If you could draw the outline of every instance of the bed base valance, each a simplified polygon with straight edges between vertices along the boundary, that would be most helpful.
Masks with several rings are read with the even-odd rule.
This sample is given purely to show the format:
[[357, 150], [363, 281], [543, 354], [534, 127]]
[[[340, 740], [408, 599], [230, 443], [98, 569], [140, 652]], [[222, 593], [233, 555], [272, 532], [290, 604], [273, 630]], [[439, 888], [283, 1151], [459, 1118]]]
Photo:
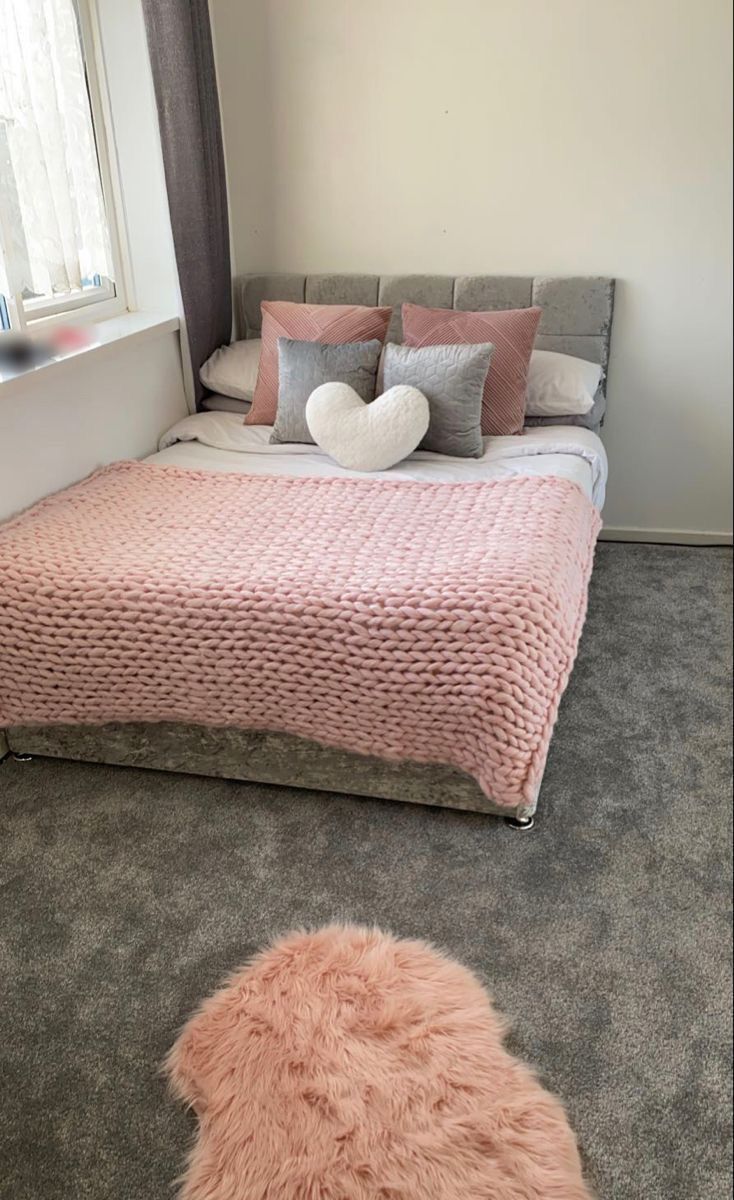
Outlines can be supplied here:
[[304, 738], [286, 734], [173, 723], [124, 723], [101, 725], [14, 726], [5, 731], [11, 753], [130, 766], [380, 798], [520, 818], [531, 817], [536, 804], [510, 808], [494, 804], [468, 774], [448, 767], [408, 762], [398, 763], [326, 747]]

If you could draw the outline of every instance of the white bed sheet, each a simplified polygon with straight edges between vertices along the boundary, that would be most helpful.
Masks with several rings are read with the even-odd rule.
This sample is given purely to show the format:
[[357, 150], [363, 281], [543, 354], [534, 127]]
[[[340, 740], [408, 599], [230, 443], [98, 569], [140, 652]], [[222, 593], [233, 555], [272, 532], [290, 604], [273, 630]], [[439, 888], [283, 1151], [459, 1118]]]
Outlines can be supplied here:
[[[484, 438], [484, 455], [477, 459], [456, 458], [418, 450], [390, 470], [372, 473], [369, 478], [400, 479], [435, 482], [477, 482], [516, 475], [555, 476], [576, 483], [601, 512], [604, 502], [607, 473], [607, 458], [601, 439], [592, 431], [572, 426], [528, 428], [520, 436]], [[218, 411], [190, 415], [174, 425], [160, 440], [158, 452], [146, 458], [148, 462], [185, 468], [257, 474], [353, 477], [360, 474], [340, 467], [316, 446], [297, 444], [269, 444], [270, 426], [245, 426], [240, 414]]]

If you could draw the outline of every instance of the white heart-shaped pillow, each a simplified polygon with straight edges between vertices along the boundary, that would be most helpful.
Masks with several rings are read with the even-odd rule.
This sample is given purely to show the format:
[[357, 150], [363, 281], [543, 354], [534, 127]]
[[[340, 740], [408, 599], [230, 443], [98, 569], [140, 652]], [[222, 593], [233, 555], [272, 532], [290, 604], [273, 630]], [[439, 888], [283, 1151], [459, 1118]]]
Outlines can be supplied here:
[[366, 472], [384, 470], [402, 460], [416, 448], [427, 432], [429, 421], [429, 404], [422, 392], [412, 386], [400, 385], [391, 388], [370, 403], [365, 403], [352, 387], [345, 383], [329, 382], [318, 387], [311, 393], [306, 406], [306, 422], [315, 442], [340, 465], [348, 469]]

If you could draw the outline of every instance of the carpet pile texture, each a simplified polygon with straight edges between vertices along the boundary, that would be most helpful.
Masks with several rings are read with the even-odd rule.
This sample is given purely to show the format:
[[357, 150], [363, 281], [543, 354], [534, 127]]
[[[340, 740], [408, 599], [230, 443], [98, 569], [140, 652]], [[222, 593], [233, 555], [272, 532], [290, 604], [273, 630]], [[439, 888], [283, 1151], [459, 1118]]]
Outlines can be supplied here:
[[167, 1061], [175, 1093], [196, 1112], [200, 1129], [180, 1200], [468, 1200], [588, 1200], [575, 1140], [560, 1102], [546, 1092], [529, 1069], [503, 1048], [504, 1025], [473, 974], [423, 942], [394, 938], [373, 928], [333, 925], [317, 931], [287, 935], [234, 975], [189, 1021]]
[[509, 1052], [538, 1069], [543, 1086], [563, 1100], [579, 1142], [587, 1183], [602, 1200], [728, 1200], [731, 1194], [731, 556], [728, 550], [600, 544], [579, 657], [560, 710], [533, 833], [519, 835], [491, 816], [163, 773], [45, 760], [0, 763], [0, 1197], [9, 1200], [163, 1200], [181, 1173], [195, 1134], [195, 1118], [171, 1098], [159, 1067], [188, 1017], [229, 971], [285, 930], [337, 921], [379, 926], [405, 938], [427, 939], [479, 975], [510, 1024]]

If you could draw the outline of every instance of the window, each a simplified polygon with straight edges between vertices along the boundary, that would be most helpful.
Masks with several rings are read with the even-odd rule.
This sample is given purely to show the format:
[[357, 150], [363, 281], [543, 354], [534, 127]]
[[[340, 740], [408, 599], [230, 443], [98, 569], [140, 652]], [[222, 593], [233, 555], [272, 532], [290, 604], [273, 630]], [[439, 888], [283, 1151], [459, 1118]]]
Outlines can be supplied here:
[[29, 329], [37, 322], [70, 317], [98, 318], [125, 310], [120, 268], [120, 256], [111, 200], [111, 182], [91, 32], [91, 15], [86, 0], [0, 0], [0, 329]]

